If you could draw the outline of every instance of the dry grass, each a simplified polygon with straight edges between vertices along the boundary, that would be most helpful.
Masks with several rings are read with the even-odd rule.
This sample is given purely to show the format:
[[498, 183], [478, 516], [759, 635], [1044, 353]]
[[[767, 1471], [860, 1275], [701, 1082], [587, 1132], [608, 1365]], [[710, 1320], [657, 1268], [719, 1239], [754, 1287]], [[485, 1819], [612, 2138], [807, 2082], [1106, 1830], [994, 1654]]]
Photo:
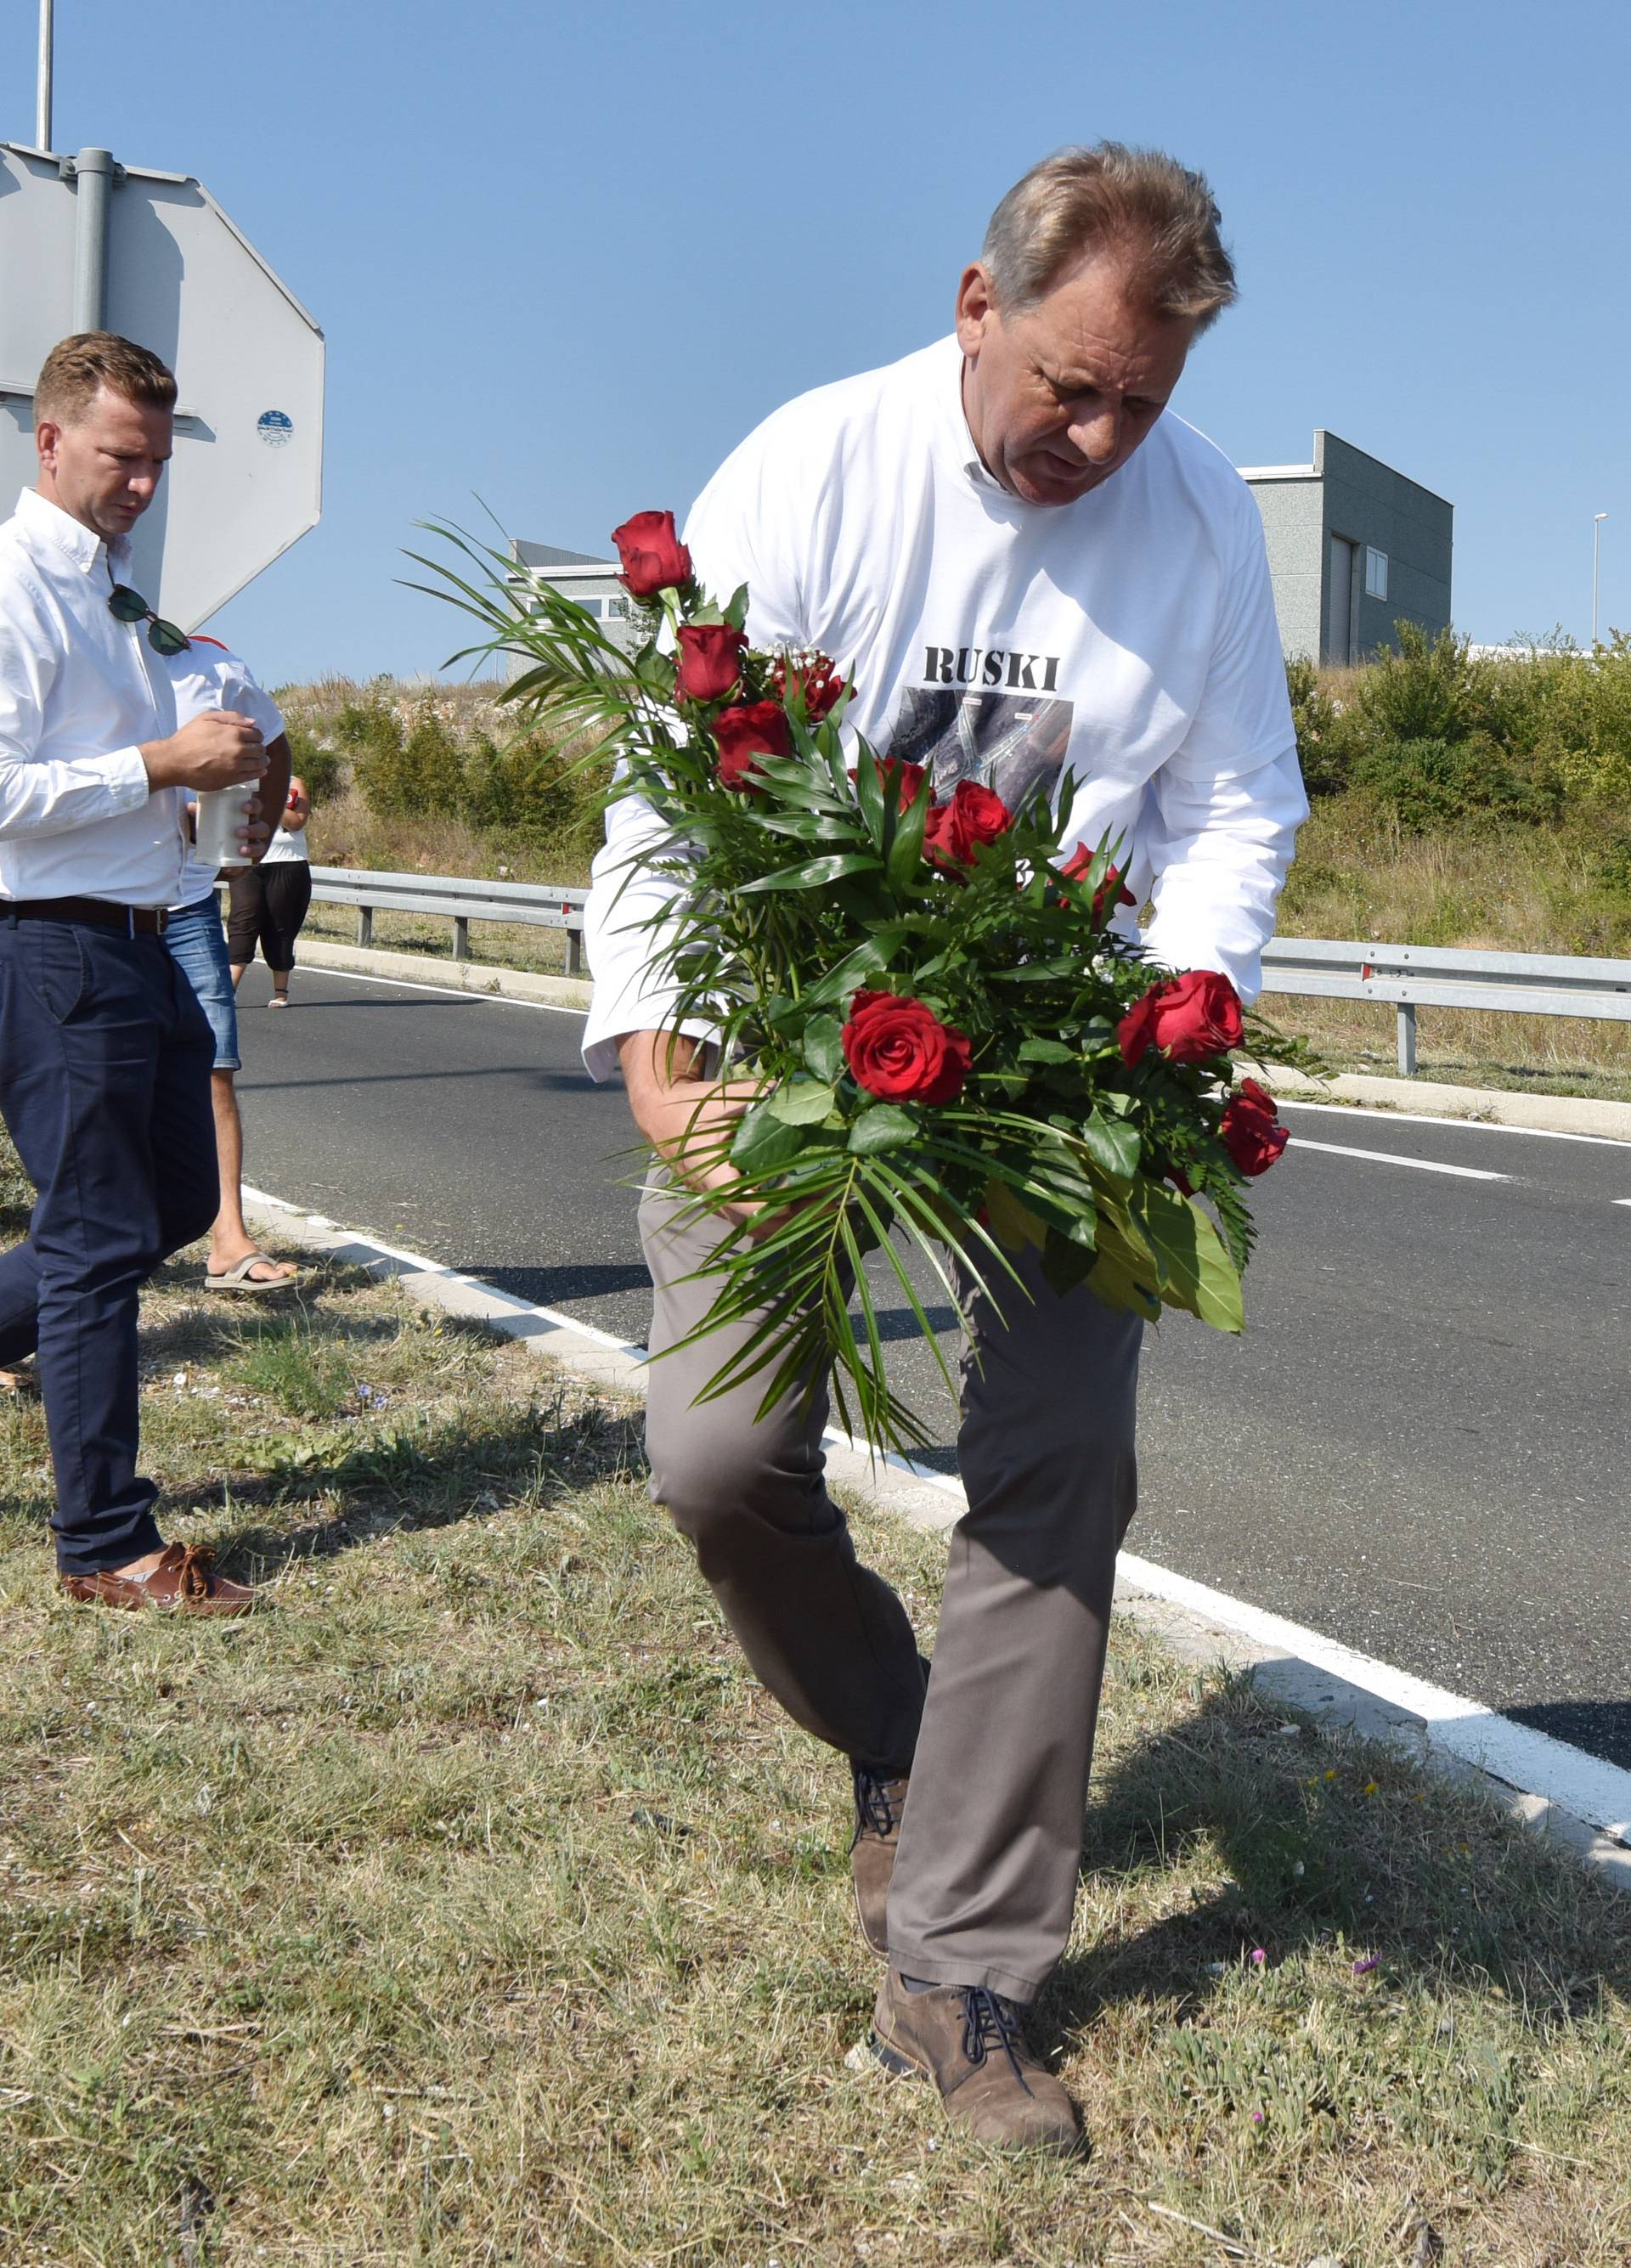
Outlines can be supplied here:
[[[1428, 1008], [1417, 1012], [1418, 1077], [1465, 1086], [1631, 1102], [1631, 1026], [1606, 1021]], [[1273, 995], [1259, 1004], [1276, 1026], [1305, 1037], [1334, 1071], [1397, 1077], [1397, 1014], [1391, 1005]]]
[[[1318, 803], [1302, 836], [1280, 909], [1280, 929], [1287, 934], [1544, 954], [1576, 953], [1631, 958], [1631, 897], [1601, 884], [1597, 861], [1600, 845], [1586, 831], [1470, 830], [1451, 839], [1355, 830], [1343, 799]], [[1631, 1025], [1599, 1020], [1423, 1008], [1417, 1016], [1420, 1074], [1458, 1083], [1631, 1101]], [[1337, 1069], [1391, 1071], [1396, 1059], [1396, 1017], [1391, 1007], [1275, 996], [1264, 1004], [1278, 1021], [1309, 1038]]]
[[1450, 836], [1420, 836], [1370, 826], [1360, 832], [1345, 798], [1318, 801], [1302, 834], [1280, 909], [1280, 927], [1288, 934], [1540, 953], [1631, 954], [1631, 895], [1602, 887], [1596, 870], [1602, 843], [1589, 830], [1465, 829]]
[[515, 834], [478, 830], [460, 818], [443, 814], [386, 819], [373, 812], [354, 785], [325, 803], [312, 818], [310, 854], [316, 863], [403, 872], [496, 877], [501, 866], [515, 880], [580, 884], [588, 880], [587, 864], [579, 854], [565, 858], [556, 847]]
[[[1631, 1910], [1482, 1804], [1348, 1742], [1285, 1729], [1234, 1682], [1183, 1668], [1139, 1629], [1117, 1627], [1076, 1935], [1039, 2025], [1088, 2113], [1095, 2154], [1075, 2166], [999, 2160], [948, 2135], [926, 2091], [845, 2060], [865, 2028], [874, 1977], [847, 1909], [843, 1771], [781, 1719], [744, 1669], [678, 1541], [646, 1502], [634, 1423], [504, 1344], [343, 1269], [319, 1271], [282, 1319], [207, 1299], [183, 1263], [151, 1292], [144, 1329], [145, 1446], [175, 1533], [220, 1541], [229, 1569], [265, 1581], [273, 1604], [246, 1624], [215, 1627], [70, 1607], [50, 1586], [39, 1414], [0, 1406], [0, 1714], [6, 1900], [0, 1995], [0, 2258], [20, 2264], [959, 2264], [1346, 2262], [1349, 2267], [1621, 2268], [1631, 2255]], [[930, 1634], [944, 1544], [868, 1519], [861, 1538]]]

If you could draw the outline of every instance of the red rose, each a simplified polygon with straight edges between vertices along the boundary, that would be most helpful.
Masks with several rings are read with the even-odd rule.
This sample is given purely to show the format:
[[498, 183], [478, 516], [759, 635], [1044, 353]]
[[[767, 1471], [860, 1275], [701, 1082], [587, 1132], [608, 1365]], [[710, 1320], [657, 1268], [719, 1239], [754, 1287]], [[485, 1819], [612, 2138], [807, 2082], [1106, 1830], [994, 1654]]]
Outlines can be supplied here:
[[1223, 1054], [1241, 1042], [1243, 1028], [1238, 997], [1227, 976], [1204, 968], [1154, 985], [1121, 1020], [1117, 1032], [1123, 1061], [1131, 1067], [1153, 1046], [1175, 1064], [1194, 1064]]
[[845, 1059], [859, 1085], [882, 1099], [939, 1105], [952, 1101], [961, 1091], [970, 1064], [970, 1043], [963, 1033], [941, 1022], [925, 1004], [915, 998], [862, 989], [856, 992], [841, 1037]]
[[[1107, 869], [1091, 902], [1090, 918], [1096, 926], [1103, 926], [1109, 914], [1120, 906], [1135, 904], [1136, 899], [1124, 886], [1120, 869], [1111, 864]], [[1096, 854], [1081, 844], [1059, 871], [1066, 878], [1073, 880], [1084, 877], [1090, 868]]]
[[1273, 1097], [1255, 1080], [1247, 1077], [1224, 1108], [1220, 1127], [1220, 1135], [1238, 1170], [1251, 1178], [1265, 1173], [1280, 1156], [1288, 1142], [1288, 1130], [1279, 1122]]
[[685, 625], [677, 631], [680, 654], [676, 674], [675, 698], [707, 703], [723, 698], [734, 686], [740, 674], [740, 656], [746, 644], [745, 633], [727, 625]]
[[690, 550], [678, 538], [672, 512], [650, 511], [636, 514], [611, 533], [623, 566], [622, 581], [633, 596], [648, 599], [665, 587], [683, 585], [692, 578], [692, 563]]
[[[892, 789], [897, 795], [898, 809], [904, 811], [917, 799], [926, 776], [926, 767], [895, 758], [873, 759], [886, 799]], [[858, 771], [852, 768], [848, 776], [852, 783], [858, 779]]]
[[925, 853], [953, 865], [969, 865], [978, 847], [995, 841], [1012, 823], [1012, 815], [995, 792], [969, 779], [959, 780], [950, 802], [932, 807], [925, 828]]
[[816, 648], [779, 653], [772, 666], [771, 681], [777, 693], [784, 701], [795, 685], [802, 695], [808, 722], [813, 726], [829, 713], [849, 688], [830, 658]]
[[785, 757], [792, 751], [786, 712], [774, 702], [764, 701], [727, 708], [713, 721], [712, 729], [720, 752], [716, 773], [720, 784], [746, 793], [758, 793], [753, 758], [760, 754]]

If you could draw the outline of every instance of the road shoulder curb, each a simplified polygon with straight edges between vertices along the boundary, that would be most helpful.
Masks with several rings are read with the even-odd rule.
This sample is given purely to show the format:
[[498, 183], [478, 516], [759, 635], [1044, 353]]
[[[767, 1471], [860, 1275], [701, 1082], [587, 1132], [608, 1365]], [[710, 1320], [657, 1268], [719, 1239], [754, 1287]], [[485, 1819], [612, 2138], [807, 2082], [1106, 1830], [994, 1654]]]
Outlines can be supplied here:
[[587, 1012], [592, 990], [591, 980], [386, 949], [348, 946], [324, 939], [302, 938], [298, 950], [300, 961], [315, 968], [328, 968], [469, 992], [478, 997], [510, 998]]
[[1631, 1103], [1591, 1098], [1535, 1094], [1504, 1089], [1463, 1086], [1442, 1082], [1345, 1073], [1320, 1081], [1290, 1069], [1258, 1066], [1258, 1075], [1271, 1091], [1288, 1101], [1358, 1104], [1385, 1113], [1391, 1111], [1546, 1132], [1565, 1133], [1631, 1143]]
[[[1155, 1631], [1179, 1658], [1243, 1675], [1265, 1698], [1319, 1725], [1400, 1748], [1446, 1778], [1479, 1787], [1514, 1821], [1566, 1846], [1610, 1886], [1631, 1894], [1631, 1775], [1330, 1642], [1124, 1552], [1118, 1577], [1114, 1609]], [[410, 1292], [453, 1313], [483, 1321], [587, 1382], [636, 1400], [643, 1398], [646, 1351], [550, 1308], [532, 1304], [446, 1266], [247, 1186], [243, 1192], [246, 1217], [298, 1247], [395, 1279]], [[919, 1527], [946, 1531], [961, 1517], [966, 1503], [956, 1479], [892, 1456], [875, 1456], [831, 1430], [823, 1444], [833, 1483]], [[1572, 1808], [1554, 1793], [1519, 1785], [1514, 1766], [1537, 1758], [1543, 1770], [1525, 1776], [1584, 1791], [1590, 1800]]]

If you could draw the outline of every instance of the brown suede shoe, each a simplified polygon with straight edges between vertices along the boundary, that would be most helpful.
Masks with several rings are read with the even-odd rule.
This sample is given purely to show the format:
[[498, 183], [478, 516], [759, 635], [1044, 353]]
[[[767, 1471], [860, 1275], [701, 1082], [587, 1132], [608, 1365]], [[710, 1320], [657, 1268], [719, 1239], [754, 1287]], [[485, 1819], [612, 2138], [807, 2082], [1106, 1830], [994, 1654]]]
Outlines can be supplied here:
[[255, 1603], [255, 1593], [209, 1571], [214, 1552], [208, 1547], [173, 1543], [166, 1550], [158, 1565], [145, 1576], [129, 1576], [105, 1570], [90, 1575], [67, 1574], [60, 1578], [62, 1590], [74, 1599], [123, 1609], [159, 1609], [178, 1614], [236, 1616], [247, 1612]]
[[855, 1803], [855, 1826], [849, 1853], [855, 1906], [861, 1933], [868, 1948], [880, 1958], [887, 1958], [887, 1899], [895, 1861], [908, 1782], [905, 1776], [886, 1778], [865, 1764], [852, 1762]]
[[1036, 2147], [1070, 2156], [1084, 2146], [1080, 2116], [1061, 2083], [1036, 2058], [1023, 2038], [1015, 2004], [982, 1987], [940, 1986], [911, 1992], [891, 1968], [877, 1996], [870, 2045], [878, 2061], [892, 2073], [921, 2072], [936, 2085], [948, 2121], [977, 2139], [1005, 2147]]

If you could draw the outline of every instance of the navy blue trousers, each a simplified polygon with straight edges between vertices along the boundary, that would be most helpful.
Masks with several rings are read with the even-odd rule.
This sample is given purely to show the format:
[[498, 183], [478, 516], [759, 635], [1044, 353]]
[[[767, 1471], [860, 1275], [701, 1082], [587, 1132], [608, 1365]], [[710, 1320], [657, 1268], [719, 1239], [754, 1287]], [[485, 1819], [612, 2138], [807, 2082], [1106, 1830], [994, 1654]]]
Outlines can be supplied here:
[[35, 1351], [57, 1491], [53, 1527], [61, 1571], [78, 1574], [121, 1565], [159, 1548], [152, 1484], [136, 1473], [138, 1436], [137, 1317], [140, 1286], [164, 1258], [208, 1231], [219, 1204], [210, 1093], [213, 1039], [195, 992], [159, 936], [130, 937], [100, 924], [11, 917], [0, 905], [0, 1114], [38, 1194], [26, 1238], [0, 1256], [0, 1367]]

